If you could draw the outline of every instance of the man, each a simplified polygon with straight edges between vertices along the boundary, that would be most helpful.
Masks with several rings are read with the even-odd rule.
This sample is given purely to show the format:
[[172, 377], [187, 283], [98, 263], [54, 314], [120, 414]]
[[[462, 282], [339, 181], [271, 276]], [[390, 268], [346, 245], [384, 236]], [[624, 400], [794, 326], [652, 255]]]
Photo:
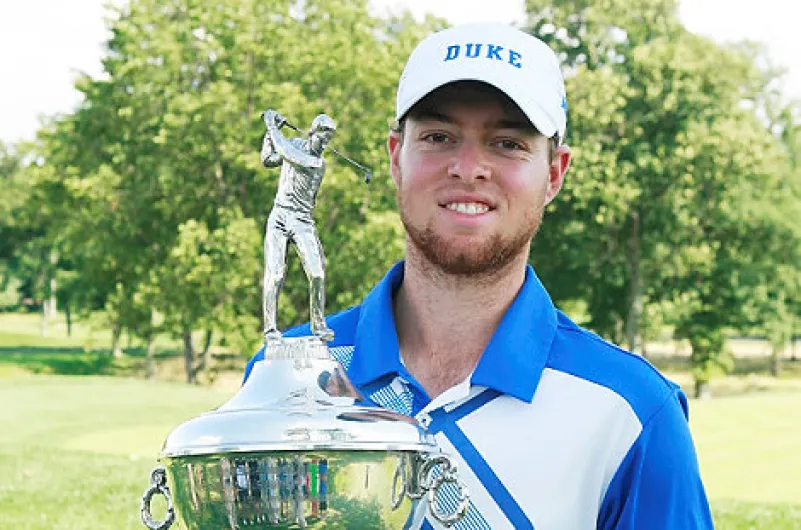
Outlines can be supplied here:
[[[687, 401], [681, 391], [641, 358], [621, 350], [577, 326], [556, 309], [527, 261], [531, 242], [540, 225], [544, 209], [560, 190], [570, 161], [570, 150], [564, 143], [566, 116], [564, 83], [555, 54], [540, 40], [504, 25], [482, 24], [454, 27], [428, 37], [414, 50], [401, 77], [397, 97], [397, 128], [388, 134], [390, 165], [406, 235], [406, 260], [394, 267], [359, 306], [330, 317], [328, 323], [338, 333], [330, 352], [345, 366], [352, 383], [375, 403], [414, 416], [435, 435], [440, 446], [458, 460], [460, 477], [470, 492], [470, 510], [454, 528], [565, 530], [594, 529], [707, 529], [712, 523], [687, 422]], [[435, 521], [425, 521], [422, 528], [440, 528]]]
[[267, 127], [260, 158], [265, 167], [282, 166], [274, 206], [268, 218], [264, 246], [265, 263], [263, 308], [265, 339], [269, 340], [281, 338], [281, 334], [277, 327], [277, 311], [278, 297], [285, 277], [287, 248], [290, 241], [295, 244], [310, 285], [311, 332], [326, 342], [333, 340], [333, 332], [325, 323], [324, 257], [313, 219], [313, 211], [316, 199], [326, 168], [323, 152], [337, 130], [335, 124], [329, 116], [322, 114], [314, 118], [307, 141], [299, 138], [286, 139], [279, 130], [287, 122], [283, 116], [270, 109], [263, 116]]

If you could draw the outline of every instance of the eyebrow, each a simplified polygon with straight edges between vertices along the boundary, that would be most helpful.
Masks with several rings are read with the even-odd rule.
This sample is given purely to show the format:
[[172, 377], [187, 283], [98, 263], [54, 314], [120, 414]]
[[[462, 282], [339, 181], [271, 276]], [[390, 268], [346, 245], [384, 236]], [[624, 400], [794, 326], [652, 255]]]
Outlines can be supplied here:
[[[494, 127], [501, 129], [513, 129], [528, 132], [538, 132], [536, 128], [527, 120], [503, 119], [493, 123]], [[456, 120], [448, 115], [433, 109], [422, 109], [413, 117], [417, 120], [424, 121], [436, 121], [449, 124], [455, 124]]]
[[451, 117], [447, 115], [432, 109], [422, 109], [417, 113], [415, 113], [414, 119], [422, 121], [437, 121], [445, 123], [452, 124], [456, 121]]
[[499, 128], [506, 129], [516, 129], [525, 131], [530, 132], [538, 132], [536, 128], [527, 120], [507, 120], [499, 120], [495, 125]]

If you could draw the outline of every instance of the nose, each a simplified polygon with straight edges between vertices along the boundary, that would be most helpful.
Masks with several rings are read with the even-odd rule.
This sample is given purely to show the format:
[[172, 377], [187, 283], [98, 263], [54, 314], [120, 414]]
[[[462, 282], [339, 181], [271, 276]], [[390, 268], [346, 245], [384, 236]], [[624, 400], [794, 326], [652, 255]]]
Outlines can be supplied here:
[[449, 175], [470, 182], [480, 179], [489, 179], [491, 175], [489, 165], [486, 159], [486, 154], [481, 143], [474, 141], [465, 141], [454, 151], [454, 155], [449, 167]]

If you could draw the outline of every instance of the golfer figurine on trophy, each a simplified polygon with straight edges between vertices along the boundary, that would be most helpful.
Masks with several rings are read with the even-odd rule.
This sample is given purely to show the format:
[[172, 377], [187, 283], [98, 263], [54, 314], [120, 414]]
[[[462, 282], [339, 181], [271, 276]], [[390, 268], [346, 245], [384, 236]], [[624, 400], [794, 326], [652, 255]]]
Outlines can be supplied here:
[[319, 239], [313, 218], [313, 210], [326, 168], [326, 164], [323, 153], [337, 130], [333, 119], [324, 114], [317, 115], [312, 124], [307, 139], [298, 138], [286, 139], [280, 129], [288, 123], [285, 117], [273, 110], [268, 110], [262, 115], [267, 126], [261, 153], [261, 161], [265, 167], [282, 166], [275, 201], [267, 222], [264, 244], [264, 265], [263, 308], [265, 343], [282, 338], [277, 326], [277, 313], [278, 297], [285, 278], [288, 243], [294, 243], [309, 281], [310, 299], [310, 321], [312, 333], [323, 342], [330, 342], [334, 335], [325, 323], [325, 270], [323, 249]]

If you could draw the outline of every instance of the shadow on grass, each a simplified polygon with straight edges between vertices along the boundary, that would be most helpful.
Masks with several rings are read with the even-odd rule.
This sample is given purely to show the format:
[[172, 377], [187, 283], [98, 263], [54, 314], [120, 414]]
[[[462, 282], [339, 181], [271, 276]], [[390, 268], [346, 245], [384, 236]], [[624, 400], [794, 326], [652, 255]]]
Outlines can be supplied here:
[[[105, 376], [144, 377], [146, 372], [146, 350], [142, 348], [126, 348], [120, 358], [113, 357], [109, 350], [94, 350], [88, 351], [79, 347], [19, 346], [1, 346], [0, 351], [0, 377], [5, 373], [25, 373], [51, 375], [90, 376], [94, 375]], [[158, 379], [184, 380], [183, 354], [180, 350], [159, 350], [154, 356]], [[212, 382], [220, 373], [229, 372], [240, 375], [244, 364], [243, 357], [229, 352], [212, 352], [211, 368], [205, 376]]]
[[[120, 358], [115, 358], [106, 350], [85, 351], [83, 348], [19, 346], [21, 347], [0, 347], [0, 364], [11, 364], [31, 373], [38, 374], [69, 375], [83, 376], [90, 375], [130, 375], [137, 372], [144, 360], [145, 354], [144, 349], [136, 349], [126, 350], [124, 355]], [[155, 358], [160, 359], [174, 357], [180, 353], [173, 351], [158, 352]]]

